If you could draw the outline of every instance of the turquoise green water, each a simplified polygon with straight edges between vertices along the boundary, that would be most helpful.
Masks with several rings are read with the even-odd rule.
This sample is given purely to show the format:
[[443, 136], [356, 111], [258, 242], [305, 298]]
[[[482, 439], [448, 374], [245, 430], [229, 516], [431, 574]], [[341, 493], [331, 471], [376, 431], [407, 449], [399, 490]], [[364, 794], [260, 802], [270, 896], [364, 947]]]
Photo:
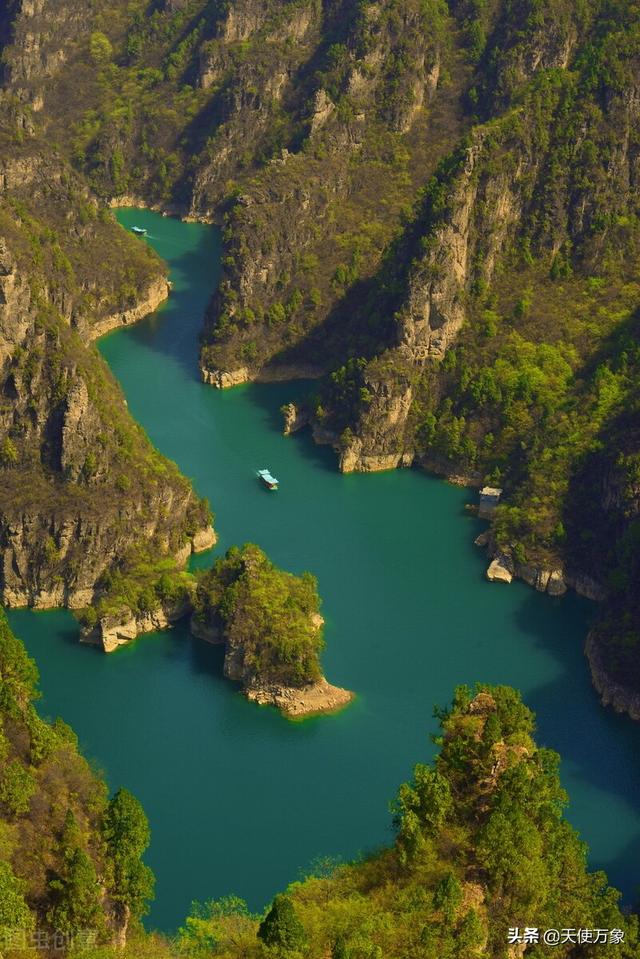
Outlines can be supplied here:
[[[358, 691], [358, 700], [342, 714], [290, 724], [274, 711], [248, 703], [221, 676], [221, 651], [191, 639], [183, 628], [149, 636], [109, 657], [77, 645], [73, 619], [66, 613], [13, 612], [10, 620], [41, 668], [44, 713], [63, 716], [78, 732], [85, 751], [104, 769], [112, 788], [124, 784], [140, 797], [149, 815], [154, 836], [148, 859], [159, 880], [149, 924], [171, 930], [184, 918], [191, 901], [235, 892], [260, 908], [317, 855], [350, 857], [390, 840], [388, 803], [414, 763], [431, 757], [432, 705], [449, 702], [455, 684], [477, 680], [514, 684], [538, 714], [540, 740], [563, 753], [562, 778], [571, 795], [570, 818], [591, 846], [591, 860], [630, 896], [639, 878], [636, 865], [640, 851], [640, 727], [599, 708], [581, 650], [592, 607], [573, 596], [553, 601], [516, 582], [509, 587], [485, 582], [483, 555], [471, 543], [482, 525], [463, 512], [471, 494], [410, 470], [367, 476], [339, 476], [331, 452], [314, 446], [308, 437], [282, 438], [278, 407], [301, 390], [301, 384], [248, 386], [221, 393], [197, 381], [197, 338], [203, 310], [217, 278], [217, 231], [138, 211], [120, 211], [121, 223], [146, 225], [150, 241], [171, 264], [174, 287], [170, 302], [148, 321], [104, 338], [100, 348], [124, 388], [131, 410], [163, 452], [175, 460], [215, 508], [221, 548], [251, 540], [263, 546], [277, 563], [294, 571], [311, 570], [318, 576], [327, 624], [325, 666], [330, 680]], [[281, 479], [275, 496], [259, 487], [252, 470], [265, 466]]]

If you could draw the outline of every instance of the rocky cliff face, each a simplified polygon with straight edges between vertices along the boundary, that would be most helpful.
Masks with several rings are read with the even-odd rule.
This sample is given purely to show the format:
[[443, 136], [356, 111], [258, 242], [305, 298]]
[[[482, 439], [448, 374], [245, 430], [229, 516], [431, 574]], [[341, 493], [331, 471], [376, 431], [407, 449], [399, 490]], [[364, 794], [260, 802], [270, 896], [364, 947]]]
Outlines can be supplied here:
[[[220, 294], [211, 309], [203, 354], [204, 377], [219, 384], [234, 382], [234, 371], [242, 368], [244, 378], [258, 375], [265, 364], [279, 363], [289, 356], [327, 355], [331, 335], [313, 336], [312, 329], [338, 317], [354, 333], [365, 323], [371, 340], [371, 314], [381, 300], [395, 319], [392, 327], [387, 319], [375, 333], [420, 370], [430, 359], [441, 360], [468, 315], [467, 302], [474, 285], [490, 284], [497, 261], [530, 214], [531, 186], [541, 174], [539, 150], [515, 126], [508, 133], [491, 124], [477, 126], [470, 139], [439, 171], [440, 191], [430, 197], [395, 250], [395, 302], [389, 301], [389, 263], [385, 260], [371, 296], [361, 283], [352, 308], [342, 278], [355, 288], [368, 271], [357, 243], [350, 263], [331, 260], [331, 240], [339, 230], [339, 202], [348, 210], [357, 189], [360, 194], [360, 223], [371, 213], [361, 199], [367, 188], [354, 177], [353, 165], [362, 163], [378, 189], [378, 202], [390, 192], [390, 182], [378, 182], [362, 158], [370, 151], [371, 131], [409, 135], [404, 145], [412, 161], [422, 163], [411, 186], [426, 184], [438, 157], [454, 144], [456, 116], [465, 80], [458, 58], [448, 55], [446, 67], [450, 75], [444, 88], [440, 83], [445, 48], [456, 43], [456, 22], [433, 8], [420, 13], [410, 4], [398, 15], [383, 4], [367, 6], [351, 22], [346, 14], [340, 79], [310, 91], [305, 153], [272, 160], [273, 170], [243, 193], [228, 219], [228, 263]], [[509, 109], [516, 93], [539, 74], [568, 66], [585, 24], [565, 11], [530, 21], [522, 31], [518, 12], [509, 5], [496, 5], [492, 23], [485, 23], [487, 57], [499, 50], [494, 71], [480, 71], [471, 93], [494, 117]], [[299, 262], [318, 253], [336, 271], [323, 279], [317, 264], [309, 272], [327, 301], [315, 306]], [[364, 410], [358, 426], [362, 444], [372, 443]], [[428, 158], [421, 155], [422, 139], [437, 141]], [[380, 431], [380, 409], [372, 410], [371, 432]], [[340, 110], [333, 92], [337, 81], [342, 97]], [[381, 464], [394, 455], [380, 448]], [[392, 420], [396, 415], [396, 397], [389, 407]], [[458, 6], [456, 15], [464, 20], [463, 4]], [[404, 67], [391, 68], [401, 57]]]
[[[214, 36], [201, 45], [198, 56], [198, 82], [201, 89], [220, 88], [215, 100], [218, 122], [206, 154], [200, 157], [193, 183], [190, 211], [192, 215], [216, 215], [216, 209], [226, 190], [225, 182], [238, 174], [241, 157], [272, 137], [272, 129], [298, 96], [296, 87], [300, 82], [300, 71], [305, 59], [313, 54], [319, 42], [322, 13], [320, 5], [312, 0], [301, 4], [281, 5], [253, 0], [242, 0], [225, 10], [224, 15], [212, 25]], [[238, 57], [238, 45], [248, 51], [248, 55]]]
[[[626, 407], [608, 427], [607, 445], [603, 443], [582, 465], [573, 480], [567, 515], [567, 524], [576, 547], [572, 556], [573, 568], [584, 571], [603, 585], [602, 605], [599, 617], [589, 635], [585, 649], [595, 686], [605, 704], [640, 721], [640, 646], [639, 642], [640, 606], [638, 586], [640, 571], [640, 559], [637, 545], [640, 526], [640, 438], [637, 396], [629, 397]], [[587, 514], [589, 518], [588, 526], [583, 519]]]
[[65, 58], [56, 55], [57, 44], [66, 51], [83, 18], [82, 5], [23, 2], [14, 6], [15, 20], [3, 35], [14, 40], [5, 50], [5, 85], [0, 108], [2, 155], [0, 162], [0, 545], [0, 600], [8, 605], [83, 606], [92, 601], [97, 581], [134, 546], [153, 541], [159, 555], [178, 555], [190, 551], [199, 531], [209, 528], [209, 513], [174, 466], [160, 457], [130, 417], [119, 388], [89, 341], [112, 327], [134, 321], [155, 308], [168, 292], [163, 266], [149, 250], [126, 235], [99, 205], [82, 179], [43, 142], [25, 107], [24, 89], [62, 68]]
[[65, 63], [71, 46], [86, 30], [86, 5], [78, 0], [13, 0], [5, 13], [5, 22], [1, 31], [4, 47], [1, 78], [17, 97], [35, 110], [41, 109], [44, 102], [43, 94], [46, 82], [56, 75]]
[[[90, 602], [96, 581], [136, 540], [155, 539], [160, 552], [176, 552], [207, 523], [207, 516], [188, 486], [173, 467], [154, 468], [163, 461], [130, 420], [122, 396], [95, 352], [89, 351], [56, 308], [39, 300], [4, 242], [1, 271], [0, 340], [2, 355], [2, 388], [5, 400], [0, 416], [2, 439], [0, 537], [3, 553], [0, 592], [5, 605], [82, 606]], [[132, 480], [129, 464], [138, 463]]]
[[[236, 381], [241, 369], [243, 378], [270, 375], [281, 367], [300, 375], [325, 370], [337, 345], [340, 304], [349, 285], [370, 275], [396, 225], [402, 204], [417, 179], [427, 177], [434, 157], [406, 152], [411, 136], [429, 135], [429, 105], [437, 96], [446, 32], [445, 22], [417, 4], [407, 3], [399, 13], [387, 3], [357, 8], [344, 3], [303, 18], [304, 28], [292, 20], [292, 28], [303, 31], [304, 41], [298, 49], [308, 58], [295, 78], [305, 98], [298, 97], [293, 135], [262, 172], [241, 187], [226, 218], [227, 255], [220, 291], [210, 309], [201, 355], [204, 379], [220, 386]], [[314, 75], [308, 69], [314, 58], [321, 66]], [[367, 232], [359, 233], [359, 224], [368, 220]], [[386, 210], [378, 201], [386, 196]], [[433, 152], [445, 148], [440, 141]], [[337, 329], [328, 334], [327, 323]]]
[[343, 471], [378, 469], [410, 464], [414, 458], [414, 441], [410, 420], [416, 385], [422, 370], [443, 358], [456, 339], [467, 317], [466, 304], [473, 284], [489, 285], [498, 259], [523, 214], [522, 180], [535, 171], [536, 160], [530, 155], [514, 169], [497, 175], [486, 170], [492, 147], [486, 144], [486, 135], [482, 129], [442, 172], [442, 183], [432, 186], [425, 208], [420, 215], [425, 225], [421, 230], [418, 244], [409, 242], [405, 253], [410, 265], [403, 282], [402, 299], [394, 314], [396, 345], [369, 363], [363, 374], [365, 402], [360, 403], [352, 426], [353, 438], [339, 460]]

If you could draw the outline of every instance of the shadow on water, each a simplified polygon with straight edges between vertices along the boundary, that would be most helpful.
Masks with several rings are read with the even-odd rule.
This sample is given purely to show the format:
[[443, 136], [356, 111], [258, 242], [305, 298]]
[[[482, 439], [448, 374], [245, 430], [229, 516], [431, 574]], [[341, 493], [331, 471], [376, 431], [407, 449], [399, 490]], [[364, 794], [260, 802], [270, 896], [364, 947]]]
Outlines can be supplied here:
[[216, 645], [197, 639], [187, 632], [187, 627], [183, 626], [176, 638], [179, 641], [188, 644], [190, 667], [194, 672], [211, 676], [219, 680], [225, 680], [223, 671], [225, 650], [223, 645]]
[[80, 647], [87, 654], [95, 654], [100, 652], [96, 647], [89, 644], [83, 644], [79, 642], [79, 632], [80, 628], [78, 624], [75, 623], [67, 628], [63, 628], [60, 632], [62, 640], [65, 645], [72, 645], [76, 647]]
[[[615, 787], [627, 798], [640, 795], [640, 767], [631, 757], [640, 754], [640, 726], [609, 709], [603, 709], [591, 684], [588, 663], [583, 653], [585, 634], [575, 627], [565, 636], [552, 635], [549, 630], [549, 613], [534, 594], [530, 594], [521, 604], [515, 617], [517, 628], [532, 637], [536, 646], [550, 653], [562, 668], [562, 673], [555, 682], [538, 688], [529, 693], [527, 699], [538, 715], [538, 727], [543, 737], [567, 759], [579, 764], [582, 774], [600, 788], [610, 790]], [[594, 603], [569, 594], [556, 602], [555, 615], [568, 622], [570, 610], [563, 607], [583, 607], [587, 612], [588, 623], [595, 615]], [[616, 748], [599, 750], [599, 762], [593, 763], [593, 736], [597, 731], [603, 747], [608, 739]], [[619, 774], [621, 764], [628, 769], [628, 776], [611, 778], [614, 770]], [[562, 724], [558, 720], [558, 702], [566, 704]]]
[[[283, 425], [282, 404], [303, 401], [312, 394], [317, 386], [314, 380], [297, 380], [280, 384], [252, 383], [244, 387], [247, 398], [253, 407], [259, 412], [265, 427], [275, 432], [282, 433]], [[297, 444], [298, 453], [315, 468], [333, 473], [337, 473], [337, 454], [330, 445], [319, 445], [314, 442], [309, 427], [305, 427], [288, 438]]]
[[[146, 239], [154, 249], [170, 263], [170, 279], [173, 285], [169, 298], [159, 309], [142, 323], [135, 324], [125, 331], [133, 343], [157, 353], [164, 353], [180, 366], [190, 379], [200, 380], [198, 363], [199, 339], [203, 326], [205, 312], [219, 281], [221, 247], [219, 229], [201, 224], [185, 224], [176, 218], [164, 217], [158, 222], [158, 215], [145, 211], [126, 209], [117, 210], [117, 219], [127, 230], [135, 223], [146, 226], [149, 232]], [[186, 230], [190, 244], [185, 247], [185, 234]]]
[[[531, 636], [535, 646], [550, 654], [561, 669], [561, 674], [551, 682], [529, 689], [524, 699], [537, 715], [538, 742], [558, 751], [562, 759], [561, 776], [570, 793], [569, 819], [577, 826], [572, 812], [578, 804], [578, 792], [573, 786], [577, 782], [590, 783], [601, 798], [601, 807], [597, 811], [600, 828], [609, 833], [620, 808], [635, 811], [640, 793], [640, 767], [636, 761], [640, 751], [640, 727], [612, 710], [603, 708], [591, 683], [588, 664], [583, 652], [586, 630], [596, 614], [595, 604], [573, 594], [553, 602], [557, 608], [551, 612], [569, 627], [563, 636], [549, 629], [549, 609], [532, 592], [518, 607], [515, 622], [518, 630]], [[627, 826], [623, 848], [618, 854], [601, 856], [592, 843], [590, 858], [593, 867], [605, 868], [612, 883], [622, 887], [628, 902], [640, 880], [637, 865], [640, 846], [640, 827], [636, 825], [632, 836]], [[581, 609], [584, 615], [576, 621], [585, 623], [586, 629], [580, 629], [571, 613], [575, 609]], [[583, 839], [589, 831], [582, 827]]]
[[607, 873], [609, 879], [615, 884], [611, 877], [618, 875], [635, 875], [637, 880], [630, 889], [625, 890], [622, 906], [626, 912], [640, 913], [640, 871], [637, 866], [640, 861], [640, 835], [635, 840], [627, 843], [624, 850], [618, 857], [609, 860], [603, 868]]

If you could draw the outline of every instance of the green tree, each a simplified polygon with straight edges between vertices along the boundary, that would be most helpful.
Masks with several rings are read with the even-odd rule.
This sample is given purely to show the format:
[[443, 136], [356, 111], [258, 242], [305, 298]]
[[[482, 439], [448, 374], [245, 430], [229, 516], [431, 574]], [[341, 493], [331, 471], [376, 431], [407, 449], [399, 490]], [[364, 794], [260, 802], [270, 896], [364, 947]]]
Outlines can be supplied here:
[[35, 778], [29, 769], [25, 768], [18, 760], [13, 760], [5, 767], [0, 784], [0, 801], [12, 815], [20, 815], [26, 813], [29, 809], [32, 796], [36, 788]]
[[411, 863], [420, 855], [424, 848], [426, 836], [434, 836], [444, 823], [452, 807], [453, 801], [449, 784], [446, 778], [436, 770], [419, 763], [414, 769], [414, 776], [412, 782], [401, 784], [396, 801], [392, 805], [397, 833], [397, 842], [402, 864]]
[[32, 918], [24, 897], [25, 884], [15, 876], [9, 863], [5, 861], [0, 861], [0, 928], [30, 928], [32, 924]]
[[285, 306], [279, 302], [275, 302], [269, 309], [267, 313], [267, 317], [270, 324], [278, 324], [284, 322], [287, 316]]
[[179, 929], [177, 941], [179, 954], [198, 959], [208, 957], [217, 951], [221, 952], [226, 948], [239, 947], [245, 944], [250, 949], [255, 943], [256, 916], [251, 915], [245, 901], [235, 896], [227, 896], [220, 900], [202, 904], [193, 902], [190, 916], [186, 920], [185, 926]]
[[433, 902], [435, 909], [440, 910], [442, 913], [446, 922], [451, 923], [455, 917], [457, 910], [461, 903], [463, 897], [461, 885], [452, 872], [450, 872], [437, 884], [433, 897]]
[[147, 904], [153, 894], [154, 878], [150, 869], [140, 859], [149, 844], [150, 836], [148, 821], [140, 803], [127, 789], [120, 789], [110, 801], [104, 819], [103, 832], [113, 866], [113, 899], [120, 904], [124, 915], [129, 911], [137, 918], [147, 911]]
[[500, 723], [496, 714], [492, 712], [488, 717], [485, 723], [482, 736], [482, 740], [485, 748], [489, 751], [493, 745], [501, 740], [502, 736], [502, 731]]
[[100, 65], [108, 63], [112, 59], [113, 53], [113, 48], [107, 36], [103, 32], [96, 31], [91, 34], [90, 39], [90, 54], [92, 59], [95, 63]]
[[486, 939], [486, 930], [477, 912], [472, 908], [464, 917], [461, 921], [456, 931], [456, 942], [460, 959], [470, 959], [471, 956], [476, 955], [483, 945]]
[[10, 437], [5, 437], [0, 445], [0, 462], [6, 466], [11, 466], [16, 464], [18, 460], [18, 450]]
[[301, 950], [306, 945], [306, 937], [303, 926], [298, 917], [292, 900], [286, 895], [277, 895], [274, 900], [270, 910], [260, 925], [257, 933], [262, 942], [269, 946], [276, 947], [282, 950], [295, 951]]
[[56, 874], [49, 882], [50, 899], [51, 905], [47, 912], [47, 920], [53, 928], [67, 934], [74, 934], [81, 929], [94, 928], [102, 925], [101, 891], [93, 861], [80, 846], [81, 836], [72, 812], [68, 810], [60, 843], [61, 864]]

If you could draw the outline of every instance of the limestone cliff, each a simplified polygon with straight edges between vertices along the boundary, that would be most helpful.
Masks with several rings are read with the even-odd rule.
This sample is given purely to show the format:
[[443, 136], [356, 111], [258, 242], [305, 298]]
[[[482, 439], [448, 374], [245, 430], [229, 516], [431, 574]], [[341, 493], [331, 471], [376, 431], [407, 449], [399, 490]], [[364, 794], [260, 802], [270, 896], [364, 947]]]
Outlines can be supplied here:
[[[298, 105], [296, 136], [229, 200], [225, 231], [227, 250], [223, 280], [208, 315], [202, 350], [202, 367], [204, 379], [222, 387], [242, 379], [277, 376], [283, 368], [290, 375], [319, 375], [345, 346], [337, 341], [343, 301], [350, 286], [371, 276], [398, 221], [402, 205], [421, 178], [427, 177], [434, 157], [410, 148], [418, 138], [438, 130], [441, 114], [430, 115], [429, 105], [437, 100], [446, 29], [440, 17], [411, 2], [397, 16], [389, 3], [354, 8], [346, 2], [323, 12], [323, 17], [304, 15], [303, 42], [295, 47], [299, 54], [317, 57], [323, 68], [314, 75], [300, 69], [305, 99]], [[443, 151], [451, 131], [436, 144], [433, 154]], [[455, 90], [448, 89], [442, 100], [455, 99]], [[303, 30], [299, 22], [292, 18], [290, 29]], [[396, 65], [392, 84], [389, 77], [392, 63]], [[360, 233], [358, 224], [366, 222], [368, 229]], [[328, 37], [340, 42], [327, 48]]]
[[0, 77], [19, 99], [29, 104], [32, 109], [39, 110], [43, 105], [43, 93], [47, 82], [63, 67], [73, 43], [86, 30], [86, 5], [79, 0], [15, 0], [9, 2], [3, 16], [4, 22], [0, 21], [0, 39], [4, 41], [5, 49]]
[[101, 617], [94, 627], [85, 627], [81, 630], [80, 641], [87, 644], [96, 646], [107, 654], [113, 652], [121, 646], [127, 645], [144, 633], [164, 630], [186, 617], [191, 611], [191, 603], [188, 597], [182, 597], [176, 602], [160, 602], [155, 609], [133, 613], [130, 609], [124, 608], [118, 613], [107, 614]]
[[[0, 431], [2, 435], [0, 542], [3, 554], [0, 588], [1, 599], [6, 605], [83, 606], [90, 601], [96, 583], [105, 570], [135, 542], [154, 540], [160, 553], [176, 553], [209, 523], [207, 513], [174, 467], [165, 463], [130, 419], [122, 395], [96, 353], [85, 346], [65, 315], [33, 289], [5, 241], [2, 256], [0, 319], [1, 381], [6, 401], [0, 413]], [[154, 285], [159, 292], [167, 287], [160, 278]], [[14, 240], [19, 247], [20, 232], [17, 226]], [[91, 322], [82, 325], [92, 335]]]
[[164, 266], [148, 247], [122, 232], [108, 212], [101, 210], [86, 183], [41, 137], [22, 93], [61, 68], [65, 58], [56, 55], [57, 43], [67, 50], [72, 32], [82, 28], [82, 5], [49, 4], [44, 2], [15, 4], [13, 26], [2, 34], [14, 40], [5, 50], [5, 86], [0, 92], [0, 385], [3, 401], [0, 410], [0, 601], [7, 605], [84, 606], [91, 602], [99, 579], [131, 549], [152, 541], [160, 557], [190, 552], [198, 533], [209, 528], [210, 514], [175, 467], [156, 453], [141, 429], [131, 419], [120, 390], [90, 341], [110, 328], [136, 320], [155, 308], [168, 293]]

